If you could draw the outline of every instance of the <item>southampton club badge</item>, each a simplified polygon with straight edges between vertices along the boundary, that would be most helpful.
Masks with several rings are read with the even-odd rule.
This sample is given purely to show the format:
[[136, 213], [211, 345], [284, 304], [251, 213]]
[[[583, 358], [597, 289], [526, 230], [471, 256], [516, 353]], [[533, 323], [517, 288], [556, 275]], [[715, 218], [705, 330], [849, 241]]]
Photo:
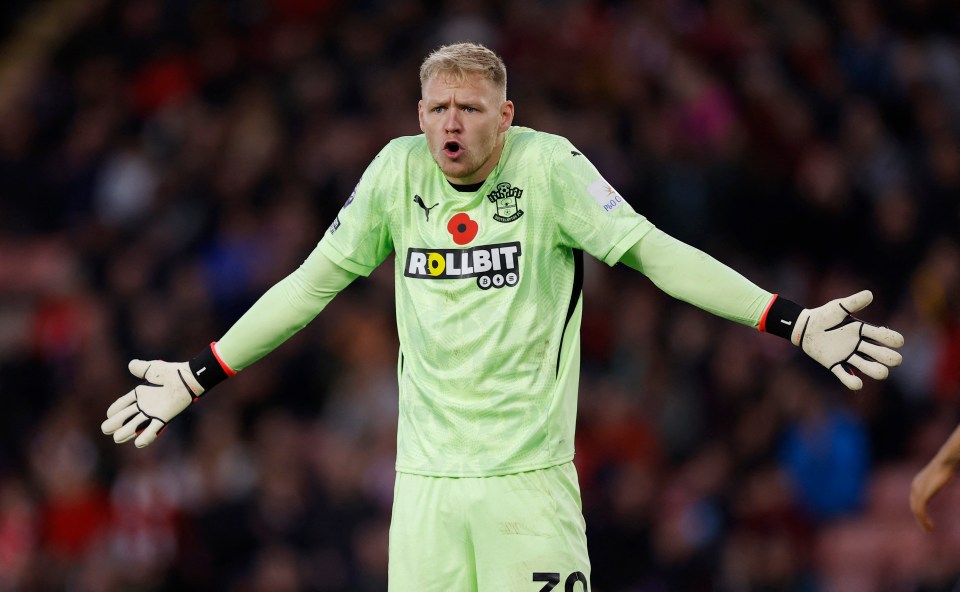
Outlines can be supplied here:
[[524, 191], [521, 188], [513, 187], [507, 182], [502, 182], [497, 185], [496, 189], [486, 196], [492, 202], [496, 204], [497, 212], [493, 217], [497, 222], [506, 223], [514, 221], [521, 217], [524, 212], [518, 208], [518, 201]]

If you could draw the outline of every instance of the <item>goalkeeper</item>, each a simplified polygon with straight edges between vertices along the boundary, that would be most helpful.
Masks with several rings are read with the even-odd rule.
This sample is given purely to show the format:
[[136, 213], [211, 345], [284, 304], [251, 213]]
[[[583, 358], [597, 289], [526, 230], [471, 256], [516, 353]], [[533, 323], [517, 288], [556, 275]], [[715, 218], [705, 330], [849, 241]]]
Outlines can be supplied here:
[[663, 233], [628, 204], [577, 148], [564, 138], [513, 125], [514, 104], [506, 98], [506, 70], [499, 56], [479, 44], [458, 44], [439, 48], [421, 64], [420, 135], [392, 140], [374, 159], [319, 244], [298, 269], [267, 291], [223, 336], [188, 362], [130, 361], [129, 370], [144, 382], [110, 406], [102, 429], [119, 443], [133, 439], [137, 447], [149, 446], [168, 422], [218, 383], [268, 354], [310, 321], [359, 275], [368, 276], [391, 252], [395, 252], [395, 300], [400, 347], [398, 363], [399, 413], [394, 511], [389, 536], [389, 587], [391, 591], [589, 590], [590, 567], [574, 457], [582, 307], [583, 251], [611, 266], [620, 261], [650, 278], [662, 291], [716, 315], [790, 340], [853, 390], [863, 387], [859, 374], [882, 380], [900, 360], [901, 335], [850, 316], [872, 302], [867, 290], [808, 309], [762, 289], [709, 256]]

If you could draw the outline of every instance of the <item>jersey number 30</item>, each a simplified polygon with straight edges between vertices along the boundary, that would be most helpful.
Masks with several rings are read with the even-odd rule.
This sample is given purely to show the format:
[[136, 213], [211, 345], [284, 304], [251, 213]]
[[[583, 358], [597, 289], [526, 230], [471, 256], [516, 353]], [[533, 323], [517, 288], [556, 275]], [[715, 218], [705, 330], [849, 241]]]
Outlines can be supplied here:
[[[539, 592], [551, 592], [559, 585], [561, 573], [537, 572], [533, 572], [532, 582], [547, 582]], [[566, 579], [564, 588], [564, 592], [574, 592], [577, 582], [582, 583], [582, 592], [589, 592], [587, 580], [583, 573], [578, 571], [570, 574]]]

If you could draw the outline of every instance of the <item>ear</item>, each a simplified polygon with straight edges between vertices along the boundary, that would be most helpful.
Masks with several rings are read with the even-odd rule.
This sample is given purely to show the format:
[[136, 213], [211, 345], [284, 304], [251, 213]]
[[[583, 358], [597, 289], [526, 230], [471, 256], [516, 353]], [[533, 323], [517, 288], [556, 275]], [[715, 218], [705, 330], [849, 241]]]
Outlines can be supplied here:
[[502, 133], [509, 129], [514, 118], [514, 105], [512, 101], [508, 100], [502, 104], [500, 112], [501, 119], [498, 131]]
[[422, 99], [418, 101], [418, 117], [420, 129], [423, 132], [425, 132], [424, 118], [423, 107], [423, 101]]

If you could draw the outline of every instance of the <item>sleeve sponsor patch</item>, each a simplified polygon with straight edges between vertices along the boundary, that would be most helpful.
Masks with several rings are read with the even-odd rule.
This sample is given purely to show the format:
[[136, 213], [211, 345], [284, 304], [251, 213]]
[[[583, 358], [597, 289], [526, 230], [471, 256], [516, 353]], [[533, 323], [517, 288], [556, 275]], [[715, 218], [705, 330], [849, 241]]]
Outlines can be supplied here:
[[599, 178], [587, 187], [587, 191], [604, 210], [604, 211], [609, 212], [619, 207], [624, 201], [618, 192], [603, 178]]

